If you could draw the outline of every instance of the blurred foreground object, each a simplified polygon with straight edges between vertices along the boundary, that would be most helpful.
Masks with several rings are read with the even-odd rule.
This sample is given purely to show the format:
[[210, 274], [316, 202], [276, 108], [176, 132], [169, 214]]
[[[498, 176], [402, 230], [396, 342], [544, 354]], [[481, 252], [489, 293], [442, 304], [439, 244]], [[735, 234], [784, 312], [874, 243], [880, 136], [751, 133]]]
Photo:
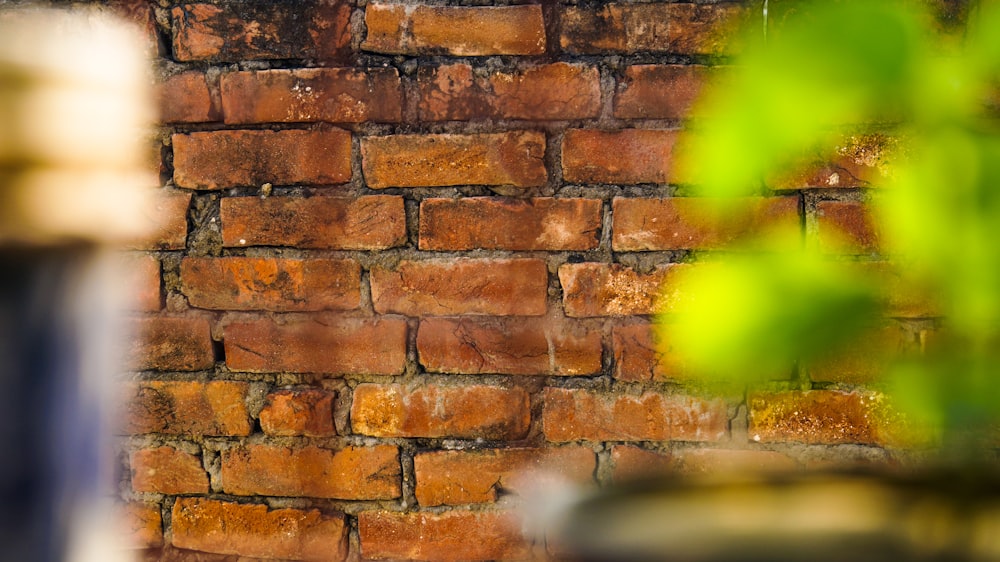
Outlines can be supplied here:
[[110, 432], [107, 393], [111, 377], [118, 369], [114, 351], [118, 338], [116, 313], [122, 292], [121, 278], [111, 267], [110, 245], [139, 237], [150, 227], [144, 208], [156, 182], [144, 157], [143, 136], [153, 117], [146, 66], [138, 40], [124, 24], [96, 11], [71, 11], [0, 7], [0, 272], [0, 508], [0, 557], [8, 561], [113, 560], [120, 555], [99, 539], [113, 537], [118, 529], [97, 506], [101, 487], [110, 482], [104, 440]]

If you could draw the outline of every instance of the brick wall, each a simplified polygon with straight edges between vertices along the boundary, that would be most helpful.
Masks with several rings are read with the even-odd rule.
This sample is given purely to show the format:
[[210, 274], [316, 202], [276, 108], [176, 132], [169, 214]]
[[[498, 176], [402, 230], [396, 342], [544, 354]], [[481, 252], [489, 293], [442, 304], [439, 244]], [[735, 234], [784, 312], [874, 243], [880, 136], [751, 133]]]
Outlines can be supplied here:
[[[121, 489], [137, 545], [150, 560], [345, 559], [522, 559], [546, 550], [523, 540], [515, 510], [527, 468], [544, 468], [574, 482], [605, 484], [652, 470], [697, 472], [724, 467], [781, 467], [892, 460], [892, 420], [880, 414], [880, 395], [863, 388], [877, 366], [869, 349], [827, 365], [806, 365], [792, 379], [743, 396], [707, 397], [665, 346], [654, 345], [650, 314], [670, 305], [657, 297], [676, 271], [762, 225], [787, 222], [830, 251], [867, 260], [879, 245], [862, 201], [877, 171], [852, 150], [784, 182], [778, 196], [744, 200], [744, 220], [719, 225], [705, 203], [672, 185], [672, 152], [698, 93], [734, 49], [732, 23], [757, 16], [737, 2], [566, 3], [482, 5], [356, 3], [327, 1], [128, 4], [127, 9], [149, 34], [162, 86], [160, 234], [133, 250], [141, 275], [141, 296], [131, 322], [141, 335], [128, 350], [134, 376], [123, 387], [126, 410], [120, 443]], [[920, 333], [920, 321], [890, 324], [871, 344], [876, 351], [911, 346]], [[933, 313], [920, 298], [896, 293], [899, 317], [921, 318]]]

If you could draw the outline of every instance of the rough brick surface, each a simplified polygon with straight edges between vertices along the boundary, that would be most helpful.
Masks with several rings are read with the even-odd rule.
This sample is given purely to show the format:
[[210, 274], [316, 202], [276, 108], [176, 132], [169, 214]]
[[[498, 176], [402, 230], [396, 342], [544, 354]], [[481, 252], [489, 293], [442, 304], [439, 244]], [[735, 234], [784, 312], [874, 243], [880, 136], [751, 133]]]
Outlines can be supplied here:
[[544, 185], [548, 177], [543, 161], [546, 145], [543, 133], [531, 131], [517, 131], [504, 133], [465, 135], [450, 134], [432, 135], [398, 135], [362, 138], [361, 147], [364, 176], [368, 186], [373, 188], [400, 187], [437, 187], [467, 185], [491, 185], [521, 188]]
[[529, 547], [522, 537], [520, 522], [514, 513], [455, 511], [440, 514], [426, 513], [400, 513], [381, 511], [367, 511], [359, 513], [358, 522], [362, 556], [366, 558], [383, 559], [398, 559], [447, 562], [452, 561], [518, 560], [527, 559], [530, 553]]
[[838, 141], [832, 150], [805, 155], [798, 165], [784, 171], [769, 179], [769, 185], [781, 189], [820, 188], [853, 188], [876, 187], [886, 184], [892, 174], [891, 167], [892, 161], [899, 148], [897, 139], [881, 134], [858, 134], [846, 136]]
[[239, 436], [250, 435], [252, 428], [246, 403], [249, 389], [248, 383], [235, 381], [187, 382], [149, 381], [126, 384], [124, 391], [124, 402], [123, 431], [132, 434], [155, 433], [190, 435], [229, 436]]
[[874, 393], [817, 390], [805, 392], [755, 393], [748, 396], [749, 420], [749, 434], [752, 441], [767, 442], [800, 442], [814, 444], [854, 443], [882, 445], [892, 441], [893, 437], [889, 430], [893, 415], [887, 411], [883, 396]]
[[172, 544], [176, 547], [201, 551], [261, 558], [344, 561], [347, 554], [347, 528], [343, 514], [324, 514], [317, 510], [281, 509], [270, 510], [267, 506], [259, 504], [242, 504], [199, 498], [180, 498], [175, 502], [172, 513]]
[[540, 5], [456, 7], [419, 5], [412, 6], [381, 4], [367, 4], [365, 11], [365, 21], [368, 33], [361, 47], [370, 51], [394, 54], [444, 54], [462, 56], [513, 55], [537, 55], [545, 52], [545, 26]]
[[349, 310], [360, 307], [361, 267], [355, 260], [312, 259], [306, 260], [231, 257], [209, 258], [190, 257], [183, 260], [181, 266], [182, 291], [193, 307], [220, 310], [258, 310], [281, 311]]
[[123, 542], [127, 547], [136, 549], [157, 548], [163, 545], [162, 517], [159, 505], [136, 502], [130, 502], [122, 506], [121, 510]]
[[127, 354], [127, 365], [136, 370], [185, 371], [197, 371], [211, 368], [214, 364], [214, 360], [209, 321], [202, 317], [185, 317], [151, 316], [131, 319], [128, 324], [130, 333], [135, 334]]
[[634, 65], [625, 68], [625, 80], [618, 85], [614, 101], [614, 115], [619, 118], [630, 119], [676, 119], [688, 117], [707, 79], [712, 73], [711, 67], [683, 65]]
[[[507, 250], [587, 250], [596, 248], [602, 221], [602, 201], [594, 199], [562, 199], [548, 198], [514, 199], [483, 197], [458, 199], [424, 199], [420, 206], [419, 247], [423, 250], [461, 250], [484, 249]], [[471, 224], [476, 224], [477, 228], [466, 228]]]
[[652, 323], [642, 322], [614, 326], [612, 332], [612, 348], [614, 359], [614, 376], [618, 379], [626, 381], [654, 381], [686, 379], [691, 374], [680, 357], [676, 354], [668, 341], [664, 341], [663, 337]]
[[404, 261], [391, 270], [378, 267], [371, 270], [372, 301], [376, 312], [405, 314], [410, 316], [471, 314], [482, 315], [542, 315], [546, 312], [547, 270], [544, 261], [531, 259], [491, 260], [452, 260]]
[[876, 253], [880, 250], [880, 234], [870, 208], [863, 203], [850, 201], [821, 201], [816, 204], [817, 224], [817, 243], [823, 252], [851, 254]]
[[576, 317], [650, 315], [660, 311], [660, 294], [677, 272], [688, 266], [676, 264], [659, 266], [649, 273], [643, 274], [618, 264], [590, 263], [560, 265], [558, 273], [563, 292], [563, 305], [567, 316]]
[[516, 440], [526, 436], [530, 416], [527, 392], [519, 388], [507, 389], [489, 386], [446, 387], [431, 385], [411, 389], [400, 385], [362, 384], [355, 389], [351, 411], [352, 430], [358, 434], [387, 437], [442, 437]]
[[336, 451], [315, 447], [291, 448], [280, 445], [245, 445], [224, 451], [221, 460], [221, 479], [223, 491], [228, 494], [328, 498], [360, 500], [399, 498], [401, 491], [401, 472], [398, 449], [393, 446], [347, 447]]
[[173, 135], [174, 159], [174, 180], [179, 187], [198, 189], [216, 189], [241, 186], [260, 186], [265, 183], [284, 185], [291, 184], [336, 184], [348, 181], [351, 177], [351, 135], [346, 131], [335, 129], [313, 131], [299, 130], [265, 131], [215, 131]]
[[907, 348], [907, 335], [899, 325], [890, 324], [869, 330], [856, 340], [851, 343], [848, 349], [841, 349], [826, 357], [822, 357], [803, 365], [803, 369], [813, 381], [861, 384], [874, 382], [887, 373], [892, 360], [900, 358]]
[[132, 489], [138, 492], [148, 492], [172, 495], [181, 494], [206, 494], [209, 490], [209, 480], [207, 471], [203, 468], [201, 459], [196, 456], [168, 446], [136, 450], [130, 455], [130, 463], [132, 478]]
[[163, 123], [193, 123], [219, 121], [221, 117], [220, 102], [211, 92], [205, 74], [197, 71], [189, 71], [173, 75], [164, 80], [158, 87], [160, 118]]
[[423, 319], [417, 331], [417, 347], [419, 362], [430, 372], [477, 374], [550, 375], [579, 375], [594, 374], [601, 370], [602, 335], [590, 325], [543, 319], [450, 319]]
[[662, 130], [628, 129], [617, 131], [586, 129], [572, 129], [567, 131], [563, 142], [562, 167], [564, 177], [567, 181], [591, 184], [615, 183], [620, 184], [669, 183], [673, 149], [678, 134], [674, 131]]
[[261, 429], [266, 435], [283, 436], [302, 435], [312, 437], [324, 437], [336, 434], [333, 418], [334, 404], [336, 393], [320, 389], [287, 389], [269, 393], [266, 397], [264, 406], [259, 415]]
[[400, 245], [406, 241], [406, 221], [403, 197], [378, 195], [353, 198], [320, 196], [304, 199], [289, 197], [235, 197], [221, 199], [221, 213], [223, 245], [230, 247], [257, 246], [291, 246], [314, 249], [365, 250], [384, 249]]
[[401, 374], [406, 360], [406, 337], [407, 327], [405, 321], [388, 318], [368, 319], [362, 318], [316, 317], [307, 319], [295, 317], [278, 321], [267, 319], [231, 322], [224, 329], [226, 360], [227, 366], [234, 371], [348, 374]]

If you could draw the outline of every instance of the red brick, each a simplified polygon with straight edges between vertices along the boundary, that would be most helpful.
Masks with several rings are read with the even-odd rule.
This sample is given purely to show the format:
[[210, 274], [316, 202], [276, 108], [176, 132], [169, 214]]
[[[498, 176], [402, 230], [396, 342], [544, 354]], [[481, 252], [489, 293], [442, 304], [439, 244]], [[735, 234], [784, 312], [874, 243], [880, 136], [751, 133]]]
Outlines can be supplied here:
[[194, 371], [209, 369], [215, 365], [209, 322], [205, 317], [180, 317], [150, 316], [129, 320], [129, 332], [134, 334], [128, 350], [126, 364], [133, 370]]
[[214, 258], [189, 257], [181, 261], [181, 289], [193, 307], [222, 310], [258, 310], [281, 311], [347, 310], [359, 308], [361, 302], [361, 268], [357, 261], [346, 259], [313, 259], [303, 260], [271, 258], [224, 257]]
[[173, 75], [165, 79], [158, 87], [160, 115], [160, 120], [165, 123], [191, 123], [219, 121], [221, 117], [219, 102], [210, 91], [205, 74], [198, 71], [190, 71]]
[[545, 52], [545, 30], [541, 7], [536, 5], [463, 7], [430, 6], [424, 5], [411, 6], [379, 4], [367, 4], [365, 14], [368, 35], [362, 45], [363, 50], [394, 54], [442, 54], [463, 56], [514, 55], [537, 55]]
[[503, 250], [588, 250], [596, 248], [602, 223], [602, 201], [595, 199], [562, 199], [548, 198], [516, 199], [485, 197], [471, 197], [459, 199], [424, 199], [420, 204], [419, 245], [420, 250], [463, 250], [480, 249]]
[[618, 445], [613, 447], [611, 451], [612, 469], [612, 478], [615, 483], [661, 477], [674, 474], [674, 467], [670, 453], [648, 450], [633, 446]]
[[537, 66], [514, 72], [495, 72], [486, 77], [476, 76], [471, 65], [463, 63], [436, 67], [422, 67], [418, 74], [420, 119], [426, 121], [456, 121], [490, 119], [566, 120], [598, 117], [600, 110], [601, 95], [599, 72], [596, 67], [560, 63]]
[[420, 362], [428, 372], [476, 374], [551, 375], [584, 375], [598, 373], [601, 369], [602, 340], [600, 332], [587, 325], [547, 319], [473, 319], [469, 318], [453, 319], [422, 319], [417, 335], [417, 349]]
[[234, 371], [348, 374], [375, 374], [394, 375], [402, 373], [406, 360], [406, 323], [402, 320], [384, 318], [378, 319], [335, 317], [315, 317], [310, 319], [293, 318], [280, 321], [265, 319], [232, 322], [224, 328], [226, 358], [227, 366]]
[[673, 149], [677, 136], [677, 131], [661, 130], [629, 129], [613, 131], [586, 129], [573, 129], [566, 132], [563, 143], [562, 163], [563, 175], [567, 181], [585, 183], [611, 183], [620, 184], [665, 183], [669, 182]]
[[222, 453], [221, 476], [223, 490], [226, 494], [326, 498], [358, 500], [390, 499], [401, 495], [401, 471], [398, 447], [386, 445], [362, 447], [346, 447], [336, 451], [311, 446], [299, 448], [268, 444], [264, 445], [247, 445], [228, 449]]
[[647, 392], [639, 396], [600, 394], [583, 390], [549, 388], [544, 391], [543, 426], [547, 441], [558, 442], [582, 440], [595, 441], [712, 441], [723, 439], [728, 433], [727, 405], [720, 399], [706, 400], [689, 396], [669, 395]]
[[661, 199], [636, 199], [616, 198], [613, 202], [612, 248], [617, 251], [635, 251], [693, 249], [723, 249], [752, 240], [752, 236], [772, 231], [800, 231], [799, 201], [797, 196], [781, 197], [748, 197], [732, 203], [732, 209], [727, 213], [719, 207], [718, 202], [708, 198], [680, 197]]
[[658, 332], [654, 324], [647, 322], [614, 326], [612, 332], [612, 346], [614, 357], [614, 377], [626, 381], [659, 381], [685, 379], [690, 376], [690, 370]]
[[148, 210], [149, 214], [146, 218], [149, 225], [155, 225], [152, 233], [147, 237], [129, 244], [130, 248], [149, 250], [173, 250], [182, 249], [186, 246], [187, 230], [187, 216], [192, 196], [190, 193], [167, 190], [160, 190], [153, 199], [155, 204]]
[[243, 124], [274, 122], [309, 122], [356, 123], [369, 121], [378, 122], [398, 122], [402, 115], [402, 91], [398, 71], [393, 68], [309, 68], [305, 69], [232, 72], [221, 76], [221, 97], [226, 123]]
[[563, 292], [563, 304], [567, 316], [575, 317], [651, 315], [661, 311], [660, 294], [665, 284], [669, 283], [685, 265], [671, 264], [658, 266], [651, 273], [643, 274], [619, 264], [591, 263], [561, 265], [558, 273]]
[[521, 495], [537, 491], [539, 484], [536, 479], [542, 476], [553, 476], [579, 483], [591, 482], [596, 468], [596, 454], [590, 449], [573, 447], [540, 449], [500, 449], [469, 451], [435, 451], [414, 456], [414, 466], [416, 477], [416, 497], [421, 506], [429, 506], [496, 502], [499, 489]]
[[376, 266], [371, 269], [371, 295], [375, 310], [380, 313], [398, 313], [412, 316], [469, 314], [486, 315], [541, 315], [546, 313], [547, 285], [547, 269], [544, 261], [533, 259], [455, 259], [447, 260], [403, 261], [391, 270]]
[[281, 509], [270, 510], [265, 504], [242, 504], [199, 498], [179, 498], [174, 505], [172, 515], [172, 543], [175, 547], [215, 553], [239, 555], [248, 557], [305, 560], [345, 560], [347, 555], [347, 526], [343, 514], [324, 514], [317, 510]]
[[543, 133], [532, 131], [517, 131], [503, 133], [466, 135], [450, 134], [428, 135], [399, 135], [363, 138], [361, 144], [364, 175], [368, 186], [376, 189], [388, 187], [439, 187], [465, 185], [489, 185], [523, 187], [542, 186], [547, 180], [544, 158], [546, 142]]
[[514, 440], [524, 438], [527, 432], [530, 416], [528, 394], [520, 388], [507, 389], [488, 386], [447, 387], [432, 385], [410, 389], [401, 385], [362, 384], [355, 388], [351, 413], [351, 423], [355, 433], [380, 437], [444, 437], [474, 439], [497, 439]]
[[168, 446], [149, 449], [141, 449], [133, 452], [130, 457], [130, 462], [132, 477], [132, 489], [138, 492], [148, 492], [172, 495], [183, 494], [207, 494], [209, 490], [209, 479], [200, 459], [196, 456]]
[[345, 57], [350, 52], [350, 26], [351, 6], [343, 1], [307, 0], [297, 3], [295, 10], [288, 10], [285, 6], [257, 0], [250, 2], [217, 5], [204, 3], [185, 4], [171, 9], [174, 55], [178, 61], [240, 61], [250, 59], [317, 59], [324, 61]]
[[141, 255], [139, 256], [129, 256], [125, 261], [125, 272], [129, 281], [127, 285], [130, 293], [129, 308], [132, 310], [152, 312], [159, 311], [162, 307], [161, 275], [160, 262], [153, 256]]
[[804, 364], [804, 369], [812, 381], [851, 383], [867, 383], [875, 381], [886, 374], [893, 359], [898, 359], [903, 353], [906, 346], [906, 335], [899, 325], [887, 325], [867, 331], [851, 342], [850, 346], [829, 355]]
[[614, 115], [619, 118], [628, 119], [677, 119], [689, 117], [693, 106], [699, 96], [706, 81], [715, 71], [709, 67], [689, 65], [634, 65], [626, 68], [624, 81], [618, 85], [614, 102]]
[[778, 189], [823, 188], [854, 188], [875, 187], [886, 184], [890, 177], [894, 157], [898, 151], [899, 139], [881, 134], [860, 134], [843, 137], [829, 152], [825, 150], [804, 155], [797, 165], [792, 166], [768, 179], [768, 184]]
[[261, 429], [266, 435], [284, 436], [301, 435], [313, 437], [323, 437], [335, 435], [336, 431], [333, 420], [333, 404], [337, 393], [319, 389], [296, 389], [292, 390], [279, 390], [268, 394], [265, 400], [265, 404], [259, 415]]
[[452, 511], [440, 514], [426, 513], [404, 513], [380, 511], [365, 511], [358, 514], [358, 527], [361, 545], [361, 554], [366, 559], [381, 559], [434, 561], [439, 562], [501, 560], [524, 560], [529, 558], [530, 548], [523, 537], [519, 519], [515, 514], [506, 512], [486, 512]]
[[286, 197], [228, 197], [221, 200], [221, 214], [223, 245], [229, 247], [258, 246], [291, 246], [314, 249], [365, 250], [385, 249], [406, 243], [406, 221], [403, 197], [378, 195], [353, 198], [318, 196], [306, 198]]
[[126, 385], [124, 401], [125, 407], [123, 430], [130, 434], [156, 433], [215, 436], [248, 436], [252, 431], [246, 401], [249, 390], [247, 383], [233, 381], [187, 382], [147, 381]]
[[849, 201], [821, 201], [816, 204], [817, 242], [820, 250], [829, 253], [859, 254], [876, 253], [880, 250], [880, 237], [879, 229], [869, 207], [864, 203]]
[[162, 519], [159, 505], [131, 502], [122, 506], [122, 514], [123, 526], [122, 530], [123, 542], [128, 548], [142, 549], [149, 548], [157, 548], [163, 545]]
[[845, 392], [825, 390], [800, 392], [753, 393], [748, 396], [749, 422], [749, 434], [752, 440], [766, 443], [781, 442], [800, 442], [810, 444], [828, 444], [851, 443], [878, 445], [890, 445], [897, 442], [895, 433], [897, 429], [889, 426], [899, 422], [887, 407], [884, 396], [868, 392]]
[[351, 180], [351, 134], [338, 128], [318, 131], [296, 130], [268, 131], [215, 131], [173, 135], [174, 159], [174, 180], [179, 187], [198, 189], [216, 189], [241, 186], [259, 186], [265, 183], [281, 184], [337, 184]]

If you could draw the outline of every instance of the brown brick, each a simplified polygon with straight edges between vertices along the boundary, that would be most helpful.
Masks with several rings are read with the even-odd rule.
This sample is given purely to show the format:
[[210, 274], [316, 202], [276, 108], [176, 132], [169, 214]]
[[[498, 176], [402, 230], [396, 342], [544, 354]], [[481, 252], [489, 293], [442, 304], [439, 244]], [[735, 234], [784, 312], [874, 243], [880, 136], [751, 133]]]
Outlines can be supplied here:
[[628, 119], [678, 119], [688, 117], [695, 102], [698, 98], [706, 81], [715, 71], [709, 67], [690, 65], [634, 65], [626, 68], [624, 81], [618, 85], [614, 102], [614, 115], [619, 118]]
[[422, 319], [417, 336], [417, 349], [420, 362], [428, 372], [476, 374], [553, 375], [585, 375], [601, 371], [601, 332], [588, 325], [547, 319], [474, 319], [470, 318], [454, 319]]
[[316, 317], [307, 319], [293, 318], [278, 322], [268, 319], [232, 322], [224, 328], [226, 358], [227, 366], [234, 371], [263, 372], [284, 372], [344, 374], [401, 374], [406, 363], [406, 324], [403, 320], [384, 318], [378, 319], [327, 317]]
[[612, 332], [612, 346], [614, 357], [614, 377], [626, 381], [659, 381], [684, 379], [690, 377], [690, 371], [683, 361], [658, 331], [654, 323], [644, 322], [631, 324], [614, 326]]
[[335, 435], [336, 431], [333, 420], [333, 404], [337, 393], [320, 389], [290, 389], [271, 392], [266, 397], [264, 406], [259, 415], [261, 429], [266, 435], [284, 436], [301, 435], [313, 437], [325, 437]]
[[420, 250], [463, 250], [480, 249], [503, 250], [589, 250], [597, 247], [602, 220], [602, 201], [595, 199], [561, 199], [549, 198], [515, 199], [487, 197], [470, 197], [459, 199], [424, 199], [420, 204], [419, 245]]
[[563, 175], [567, 181], [585, 183], [614, 183], [619, 184], [664, 183], [669, 182], [673, 149], [677, 136], [677, 131], [660, 130], [628, 129], [616, 131], [585, 129], [573, 129], [566, 132], [563, 143], [562, 164]]
[[209, 369], [214, 366], [214, 357], [209, 323], [207, 319], [199, 317], [180, 317], [150, 316], [129, 320], [129, 332], [133, 334], [128, 351], [126, 364], [133, 370], [194, 371]]
[[800, 228], [799, 201], [797, 196], [779, 197], [749, 197], [733, 203], [730, 212], [724, 212], [712, 198], [680, 197], [661, 199], [636, 199], [616, 198], [613, 202], [612, 248], [617, 251], [635, 251], [693, 249], [722, 249], [753, 240], [752, 236], [767, 232], [784, 230], [797, 232]]
[[599, 114], [601, 98], [599, 72], [596, 67], [576, 65], [561, 62], [537, 66], [514, 72], [495, 72], [486, 77], [476, 76], [471, 65], [462, 63], [437, 67], [422, 67], [418, 74], [418, 85], [420, 96], [419, 108], [421, 121], [445, 121], [499, 119], [562, 120], [593, 118]]
[[222, 310], [258, 310], [281, 311], [349, 310], [358, 308], [361, 303], [361, 269], [359, 263], [350, 259], [312, 259], [302, 260], [275, 258], [226, 257], [188, 257], [181, 261], [181, 289], [193, 307]]
[[153, 232], [144, 239], [135, 241], [128, 245], [133, 249], [156, 250], [171, 250], [182, 249], [186, 246], [187, 230], [187, 216], [192, 195], [188, 192], [183, 192], [168, 190], [160, 190], [154, 198], [154, 205], [149, 209], [148, 224], [155, 225]]
[[351, 134], [338, 128], [318, 131], [296, 130], [268, 131], [215, 131], [173, 135], [174, 159], [174, 180], [179, 187], [198, 189], [216, 189], [241, 186], [259, 186], [265, 183], [281, 184], [337, 184], [351, 180]]
[[343, 514], [323, 514], [317, 510], [281, 509], [270, 510], [265, 504], [242, 504], [199, 498], [179, 498], [174, 504], [172, 516], [172, 545], [179, 548], [249, 557], [306, 560], [345, 560], [347, 555], [347, 526]]
[[390, 499], [401, 495], [401, 471], [398, 447], [383, 445], [363, 447], [346, 447], [336, 451], [311, 446], [299, 448], [268, 444], [264, 445], [247, 445], [228, 449], [222, 453], [221, 478], [223, 491], [228, 494], [326, 498], [358, 500]]
[[305, 69], [232, 72], [221, 76], [221, 97], [226, 123], [243, 124], [274, 122], [330, 122], [335, 123], [398, 122], [402, 115], [402, 91], [398, 71], [393, 68], [309, 68]]
[[155, 433], [215, 436], [248, 436], [252, 431], [246, 401], [249, 390], [247, 383], [234, 381], [188, 382], [148, 381], [126, 385], [125, 399], [124, 432], [131, 434]]
[[385, 249], [406, 243], [406, 221], [403, 197], [378, 195], [353, 198], [318, 196], [306, 198], [288, 197], [229, 197], [221, 199], [221, 214], [223, 245], [229, 247], [258, 246], [291, 246], [314, 249], [365, 250]]
[[174, 7], [171, 12], [174, 56], [180, 61], [240, 61], [250, 59], [315, 59], [326, 61], [346, 56], [350, 50], [350, 4], [338, 1], [308, 0], [297, 3], [295, 10], [288, 10], [285, 6], [259, 0], [248, 2], [220, 4], [194, 3]]
[[812, 381], [850, 383], [866, 383], [876, 381], [886, 373], [893, 359], [898, 359], [904, 352], [906, 345], [906, 334], [899, 325], [885, 325], [865, 332], [852, 342], [849, 347], [837, 351], [825, 357], [807, 363], [803, 366]]
[[399, 135], [362, 138], [361, 147], [365, 180], [370, 188], [401, 187], [439, 187], [465, 185], [489, 185], [523, 187], [542, 186], [547, 180], [544, 159], [546, 141], [543, 133], [532, 131], [517, 131], [504, 133], [465, 135], [451, 134], [429, 135]]
[[809, 444], [824, 444], [853, 443], [879, 445], [891, 444], [893, 440], [888, 431], [892, 414], [886, 410], [883, 396], [873, 393], [816, 390], [801, 392], [752, 393], [748, 397], [749, 423], [748, 433], [753, 441], [769, 443], [774, 442], [801, 442]]
[[674, 466], [670, 453], [643, 449], [629, 445], [619, 445], [612, 447], [611, 451], [612, 469], [612, 478], [615, 483], [661, 477], [674, 474]]
[[358, 527], [361, 545], [361, 554], [366, 559], [399, 559], [442, 562], [500, 560], [523, 560], [529, 558], [530, 549], [523, 536], [519, 519], [515, 514], [504, 512], [486, 512], [452, 511], [439, 514], [427, 513], [404, 513], [380, 511], [365, 511], [358, 514]]
[[788, 168], [768, 179], [768, 184], [777, 189], [825, 188], [854, 188], [875, 187], [886, 184], [891, 174], [892, 163], [899, 147], [899, 139], [881, 134], [857, 134], [841, 138], [832, 149], [804, 155], [798, 164]]
[[463, 7], [430, 6], [424, 5], [411, 6], [378, 4], [367, 4], [365, 14], [368, 34], [361, 48], [370, 51], [395, 54], [444, 54], [462, 56], [514, 55], [537, 55], [545, 52], [545, 30], [541, 7], [536, 5]]
[[520, 388], [507, 389], [488, 386], [445, 387], [433, 385], [409, 389], [401, 385], [362, 384], [355, 388], [351, 413], [351, 423], [355, 433], [380, 437], [444, 437], [474, 439], [494, 439], [515, 440], [523, 438], [527, 433], [530, 416], [528, 394]]
[[375, 310], [380, 313], [398, 313], [412, 316], [472, 314], [483, 315], [543, 315], [546, 311], [547, 287], [547, 269], [544, 261], [533, 259], [454, 259], [448, 260], [404, 261], [391, 270], [374, 266], [371, 271], [371, 295]]
[[555, 477], [579, 483], [591, 482], [596, 465], [596, 455], [592, 450], [578, 447], [539, 449], [500, 449], [469, 451], [435, 451], [414, 456], [414, 468], [416, 476], [416, 497], [421, 506], [429, 506], [496, 502], [499, 489], [523, 495], [537, 490], [539, 485], [536, 479], [542, 476]]
[[159, 311], [162, 307], [161, 274], [159, 259], [149, 255], [128, 256], [125, 262], [125, 266], [130, 296], [129, 308], [132, 310], [152, 312]]
[[172, 495], [183, 494], [207, 494], [209, 490], [209, 479], [200, 459], [196, 456], [168, 446], [149, 449], [141, 449], [133, 452], [130, 457], [130, 464], [132, 476], [132, 489], [138, 492], [148, 492]]
[[879, 229], [868, 205], [859, 202], [847, 201], [821, 201], [816, 204], [817, 242], [820, 250], [827, 253], [858, 254], [877, 253], [880, 248], [880, 237]]
[[753, 473], [790, 471], [798, 468], [798, 463], [793, 459], [785, 454], [773, 451], [757, 450], [748, 450], [710, 449], [689, 449], [675, 453], [673, 460], [676, 471], [686, 474], [727, 473], [744, 475]]
[[665, 284], [669, 283], [676, 273], [687, 266], [675, 264], [657, 266], [651, 273], [643, 274], [619, 264], [589, 263], [561, 265], [558, 273], [563, 292], [563, 306], [568, 317], [651, 315], [661, 311], [660, 294]]
[[211, 93], [204, 73], [197, 71], [190, 71], [173, 75], [165, 79], [158, 87], [160, 115], [160, 120], [165, 123], [192, 123], [218, 121], [222, 118], [219, 103]]
[[579, 440], [598, 441], [716, 441], [724, 438], [728, 432], [727, 405], [719, 399], [707, 400], [689, 396], [669, 395], [647, 392], [639, 396], [603, 394], [582, 390], [547, 388], [544, 393], [543, 426], [547, 441], [562, 442]]
[[130, 502], [122, 506], [123, 532], [123, 543], [129, 548], [141, 549], [150, 548], [157, 548], [163, 545], [162, 519], [159, 505], [134, 502]]

